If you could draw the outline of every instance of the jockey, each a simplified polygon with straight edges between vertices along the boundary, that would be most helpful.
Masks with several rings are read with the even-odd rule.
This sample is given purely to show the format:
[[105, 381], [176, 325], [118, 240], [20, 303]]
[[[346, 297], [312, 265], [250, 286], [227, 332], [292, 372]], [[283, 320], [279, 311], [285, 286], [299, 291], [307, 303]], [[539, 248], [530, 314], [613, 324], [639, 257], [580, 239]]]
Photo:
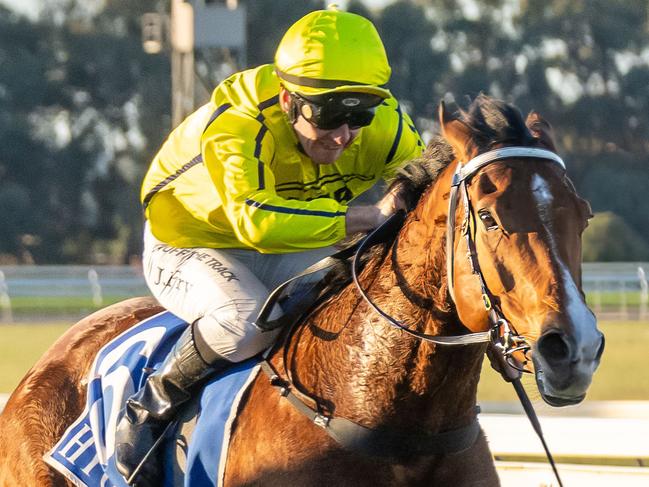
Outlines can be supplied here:
[[[173, 130], [153, 161], [143, 182], [142, 199], [146, 216], [143, 259], [145, 278], [155, 298], [173, 313], [190, 324], [159, 369], [148, 378], [143, 388], [128, 400], [116, 431], [116, 458], [119, 471], [128, 479], [184, 402], [205, 378], [235, 362], [240, 362], [270, 347], [279, 332], [262, 330], [253, 321], [272, 288], [332, 252], [330, 246], [353, 233], [370, 231], [404, 205], [396, 191], [388, 194], [375, 205], [347, 206], [350, 201], [373, 186], [381, 178], [390, 178], [403, 163], [420, 155], [424, 146], [412, 122], [385, 87], [391, 72], [382, 42], [373, 24], [363, 17], [333, 8], [309, 13], [289, 28], [277, 48], [274, 63], [234, 74], [217, 86], [210, 100]], [[154, 484], [159, 471], [152, 454], [140, 471], [138, 479]]]

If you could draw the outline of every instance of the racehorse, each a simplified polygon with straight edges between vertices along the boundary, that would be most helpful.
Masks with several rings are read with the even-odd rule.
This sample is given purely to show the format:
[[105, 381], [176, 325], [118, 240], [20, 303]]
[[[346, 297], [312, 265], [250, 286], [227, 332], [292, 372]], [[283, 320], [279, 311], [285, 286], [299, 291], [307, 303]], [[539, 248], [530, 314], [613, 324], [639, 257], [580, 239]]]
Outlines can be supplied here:
[[[297, 325], [287, 328], [268, 358], [272, 379], [260, 372], [245, 395], [231, 436], [223, 485], [298, 486], [329, 485], [369, 486], [498, 485], [499, 481], [485, 436], [476, 424], [476, 392], [488, 340], [503, 360], [500, 365], [534, 372], [540, 396], [553, 407], [582, 402], [603, 351], [604, 341], [581, 290], [581, 235], [591, 215], [589, 204], [578, 196], [556, 151], [549, 123], [533, 111], [525, 121], [516, 107], [480, 94], [466, 110], [450, 111], [442, 104], [438, 113], [442, 134], [430, 143], [423, 157], [411, 163], [393, 183], [403, 185], [413, 206], [392, 242], [375, 245], [356, 277], [357, 285], [348, 281], [329, 291]], [[152, 300], [137, 299], [114, 305], [83, 320], [64, 334], [30, 371], [12, 395], [0, 419], [0, 485], [65, 485], [65, 480], [40, 460], [83, 408], [84, 386], [92, 358], [104, 343], [138, 321], [161, 310]], [[332, 433], [332, 424], [343, 426]]]

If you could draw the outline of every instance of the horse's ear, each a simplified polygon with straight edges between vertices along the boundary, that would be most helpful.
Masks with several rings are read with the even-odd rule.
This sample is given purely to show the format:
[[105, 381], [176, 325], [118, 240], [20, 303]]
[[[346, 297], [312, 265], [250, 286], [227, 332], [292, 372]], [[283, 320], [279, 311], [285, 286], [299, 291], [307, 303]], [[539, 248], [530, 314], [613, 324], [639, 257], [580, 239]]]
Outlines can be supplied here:
[[470, 140], [470, 132], [469, 127], [455, 117], [446, 107], [443, 101], [439, 105], [438, 116], [442, 135], [451, 146], [457, 159], [463, 162], [468, 161], [471, 157], [468, 151]]
[[566, 176], [564, 180], [566, 184], [569, 188], [574, 194], [576, 198], [578, 208], [584, 220], [591, 220], [594, 216], [593, 211], [589, 201], [579, 196], [573, 182]]
[[556, 146], [554, 140], [554, 134], [551, 126], [537, 111], [531, 111], [528, 116], [525, 123], [535, 139], [544, 147], [556, 153]]

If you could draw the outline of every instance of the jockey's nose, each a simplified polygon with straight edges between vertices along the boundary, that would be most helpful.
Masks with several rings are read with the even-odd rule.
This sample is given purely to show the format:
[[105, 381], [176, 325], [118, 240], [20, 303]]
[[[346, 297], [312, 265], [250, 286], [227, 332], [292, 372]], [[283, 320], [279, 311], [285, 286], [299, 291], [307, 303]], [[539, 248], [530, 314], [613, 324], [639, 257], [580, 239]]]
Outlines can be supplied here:
[[344, 124], [339, 127], [332, 130], [330, 134], [330, 138], [335, 142], [340, 145], [346, 145], [350, 141], [351, 137], [351, 130], [347, 124]]

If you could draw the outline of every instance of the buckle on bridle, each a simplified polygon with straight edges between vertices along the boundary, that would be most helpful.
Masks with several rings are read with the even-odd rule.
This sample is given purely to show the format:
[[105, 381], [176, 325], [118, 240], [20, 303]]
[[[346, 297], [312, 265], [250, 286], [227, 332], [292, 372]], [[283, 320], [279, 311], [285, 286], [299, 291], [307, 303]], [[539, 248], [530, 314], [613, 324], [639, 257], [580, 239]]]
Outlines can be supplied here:
[[314, 424], [324, 429], [325, 429], [329, 426], [330, 418], [326, 416], [317, 413], [313, 419]]
[[[489, 297], [486, 293], [483, 293], [482, 296], [483, 302], [487, 311], [490, 311], [492, 307], [490, 298]], [[498, 320], [499, 322], [504, 320], [500, 319], [502, 320]], [[498, 322], [497, 324], [497, 328], [499, 326]]]
[[[527, 354], [531, 347], [524, 337], [514, 332], [505, 318], [499, 318], [491, 329], [491, 345], [498, 355], [497, 360], [520, 373], [529, 373], [530, 371], [525, 368], [527, 361]], [[524, 362], [520, 365], [513, 355], [515, 352], [522, 352], [525, 358]]]

